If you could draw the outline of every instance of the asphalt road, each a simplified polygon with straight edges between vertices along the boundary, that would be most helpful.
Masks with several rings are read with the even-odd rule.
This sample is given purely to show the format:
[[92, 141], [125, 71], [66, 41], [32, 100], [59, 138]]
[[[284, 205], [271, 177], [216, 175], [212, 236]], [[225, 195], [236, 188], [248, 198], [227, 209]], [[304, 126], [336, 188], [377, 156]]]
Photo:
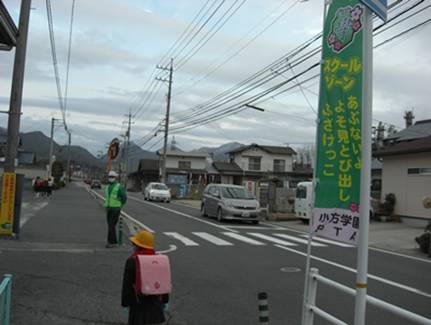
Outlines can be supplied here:
[[[258, 324], [258, 292], [267, 292], [269, 297], [270, 325], [300, 324], [305, 268], [306, 234], [267, 223], [256, 225], [232, 222], [220, 223], [212, 219], [201, 217], [198, 210], [175, 203], [157, 203], [144, 201], [140, 193], [129, 193], [129, 200], [124, 211], [139, 223], [155, 232], [157, 251], [168, 251], [172, 266], [174, 288], [171, 296], [169, 325]], [[55, 192], [52, 200], [27, 200], [20, 241], [0, 241], [0, 274], [13, 273], [12, 325], [38, 325], [42, 324], [65, 325], [85, 324], [94, 325], [125, 325], [126, 315], [120, 305], [121, 278], [125, 259], [130, 253], [130, 245], [106, 250], [106, 224], [104, 212], [99, 203], [91, 197], [84, 187], [73, 184], [70, 188]], [[431, 261], [371, 250], [369, 260], [369, 294], [425, 316], [431, 319]], [[312, 266], [317, 267], [321, 274], [350, 287], [355, 284], [356, 249], [332, 242], [316, 241], [312, 251]], [[321, 284], [318, 289], [317, 305], [352, 325], [354, 299]], [[367, 324], [413, 324], [385, 312], [369, 307]], [[317, 317], [314, 324], [328, 324]]]
[[[166, 250], [175, 244], [176, 250], [169, 253], [173, 269], [174, 285], [172, 310], [173, 319], [182, 324], [257, 324], [257, 292], [268, 292], [271, 324], [300, 324], [301, 309], [303, 293], [306, 246], [306, 234], [266, 223], [256, 225], [234, 222], [218, 222], [212, 219], [201, 217], [197, 209], [173, 203], [157, 203], [144, 201], [141, 194], [131, 194], [125, 211], [156, 233], [158, 250]], [[371, 250], [369, 257], [369, 294], [427, 317], [431, 319], [431, 265], [430, 261]], [[355, 279], [356, 249], [352, 247], [343, 247], [334, 242], [315, 241], [312, 250], [312, 266], [318, 268], [321, 274], [350, 287], [354, 287]], [[353, 305], [354, 299], [321, 284], [318, 289], [317, 305], [348, 323], [353, 324]], [[367, 324], [408, 324], [410, 322], [370, 306], [367, 315]], [[316, 319], [315, 324], [327, 324], [324, 320]]]

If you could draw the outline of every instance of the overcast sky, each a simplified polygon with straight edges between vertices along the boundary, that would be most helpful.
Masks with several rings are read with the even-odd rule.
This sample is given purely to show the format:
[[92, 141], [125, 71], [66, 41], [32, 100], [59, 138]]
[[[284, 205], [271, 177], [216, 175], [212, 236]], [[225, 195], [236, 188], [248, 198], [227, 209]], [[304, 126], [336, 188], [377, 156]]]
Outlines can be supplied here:
[[[201, 30], [202, 36], [231, 6], [238, 9], [221, 29], [184, 65], [175, 70], [173, 77], [172, 109], [174, 122], [179, 112], [202, 104], [247, 78], [318, 33], [322, 29], [322, 0], [297, 1], [293, 0], [210, 0], [206, 6], [207, 0], [76, 0], [73, 34], [66, 120], [72, 132], [73, 143], [84, 146], [94, 154], [105, 149], [107, 142], [124, 132], [125, 115], [130, 108], [134, 116], [131, 137], [138, 142], [161, 121], [165, 113], [167, 86], [161, 82], [155, 83], [153, 88], [146, 87], [148, 80], [153, 80], [155, 67], [202, 8], [221, 6], [208, 25]], [[174, 135], [178, 146], [186, 151], [204, 146], [217, 146], [230, 141], [276, 145], [290, 144], [296, 146], [314, 142], [314, 122], [317, 105], [318, 78], [304, 83], [304, 89], [296, 88], [258, 103], [266, 112], [247, 109], [236, 115]], [[380, 120], [398, 127], [404, 127], [403, 113], [412, 108], [417, 120], [431, 118], [429, 103], [429, 86], [431, 82], [431, 59], [430, 24], [374, 50], [374, 87], [373, 124]], [[28, 44], [21, 126], [23, 132], [39, 130], [48, 135], [51, 117], [61, 118], [51, 54], [45, 0], [33, 0]], [[72, 0], [52, 0], [52, 10], [61, 84], [64, 92], [71, 7]], [[0, 51], [0, 110], [8, 110], [14, 52]], [[429, 18], [431, 9], [426, 10], [379, 34], [373, 41], [377, 44]], [[319, 59], [312, 59], [279, 76], [272, 83], [262, 86], [261, 91], [301, 71]], [[20, 0], [3, 0], [13, 17], [17, 22]], [[162, 133], [143, 146], [143, 149], [160, 149]], [[156, 90], [153, 100], [140, 110], [139, 105], [150, 90]], [[60, 126], [55, 133], [55, 140], [64, 145], [68, 139]], [[174, 60], [174, 67], [193, 46], [193, 42]], [[418, 1], [408, 1], [394, 13], [406, 9]], [[315, 71], [296, 79], [300, 82], [319, 71]], [[1, 126], [7, 127], [6, 116], [0, 116]], [[413, 12], [430, 4], [426, 1]], [[375, 20], [376, 27], [381, 22]]]

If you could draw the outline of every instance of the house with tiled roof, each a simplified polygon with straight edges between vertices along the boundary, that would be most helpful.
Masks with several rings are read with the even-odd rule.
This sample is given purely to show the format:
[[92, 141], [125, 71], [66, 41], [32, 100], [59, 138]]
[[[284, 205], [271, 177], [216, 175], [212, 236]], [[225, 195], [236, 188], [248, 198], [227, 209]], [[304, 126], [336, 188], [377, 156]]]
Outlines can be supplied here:
[[382, 163], [382, 200], [388, 192], [395, 194], [396, 200], [394, 214], [401, 216], [406, 216], [426, 218], [431, 218], [431, 211], [424, 208], [421, 202], [425, 196], [431, 196], [431, 119], [419, 121], [388, 137], [384, 141], [384, 145], [373, 152], [374, 157], [377, 157]]
[[[229, 152], [231, 162], [238, 166], [242, 170], [243, 182], [250, 181], [258, 181], [262, 179], [275, 178], [282, 184], [287, 184], [287, 182], [296, 181], [296, 173], [293, 168], [294, 157], [296, 154], [295, 150], [288, 146], [273, 146], [254, 144], [243, 146]], [[303, 180], [304, 177], [301, 173], [299, 180]]]

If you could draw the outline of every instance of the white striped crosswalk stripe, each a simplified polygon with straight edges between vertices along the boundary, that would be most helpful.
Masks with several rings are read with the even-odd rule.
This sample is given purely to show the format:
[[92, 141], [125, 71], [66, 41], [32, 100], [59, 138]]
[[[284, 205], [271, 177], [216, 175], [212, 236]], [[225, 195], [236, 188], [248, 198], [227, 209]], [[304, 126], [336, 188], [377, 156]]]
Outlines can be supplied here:
[[[321, 242], [330, 244], [342, 247], [355, 247], [351, 245], [350, 245], [335, 241], [321, 238], [316, 236], [313, 237], [313, 241], [315, 240]], [[303, 237], [308, 238], [308, 235], [304, 235], [306, 234], [300, 236]]]
[[233, 246], [233, 244], [229, 242], [217, 237], [205, 232], [193, 232], [193, 234], [214, 244], [218, 246]]
[[283, 240], [266, 235], [258, 233], [248, 233], [248, 234], [258, 238], [266, 240], [280, 245], [289, 246], [297, 246], [297, 244], [293, 243]]
[[188, 238], [178, 233], [174, 232], [164, 232], [164, 234], [172, 238], [176, 239], [180, 241], [186, 246], [199, 246], [199, 244]]
[[265, 245], [265, 243], [260, 242], [251, 238], [235, 233], [227, 232], [223, 232], [223, 234], [234, 239], [247, 243], [253, 245]]
[[[308, 240], [299, 238], [294, 236], [289, 235], [282, 233], [273, 233], [273, 235], [286, 239], [296, 242], [308, 245]], [[315, 247], [326, 247], [327, 245], [319, 243], [311, 242], [311, 245]]]

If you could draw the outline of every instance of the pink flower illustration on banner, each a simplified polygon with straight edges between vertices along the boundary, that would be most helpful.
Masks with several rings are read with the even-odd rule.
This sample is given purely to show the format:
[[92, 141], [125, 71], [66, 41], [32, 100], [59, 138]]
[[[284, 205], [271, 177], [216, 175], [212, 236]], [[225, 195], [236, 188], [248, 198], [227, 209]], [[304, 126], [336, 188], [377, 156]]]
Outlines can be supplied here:
[[336, 35], [333, 33], [331, 33], [328, 38], [328, 42], [331, 46], [334, 42], [335, 44], [336, 39]]
[[361, 29], [362, 26], [359, 20], [357, 20], [353, 22], [352, 27], [352, 28], [355, 32]]
[[354, 21], [359, 21], [362, 15], [363, 11], [363, 9], [359, 6], [355, 6], [353, 10], [351, 12], [351, 16]]
[[342, 48], [342, 46], [341, 42], [338, 42], [338, 41], [334, 43], [334, 48], [337, 52], [338, 51]]
[[356, 203], [351, 203], [349, 207], [350, 211], [353, 212], [358, 212], [359, 214], [359, 205]]

